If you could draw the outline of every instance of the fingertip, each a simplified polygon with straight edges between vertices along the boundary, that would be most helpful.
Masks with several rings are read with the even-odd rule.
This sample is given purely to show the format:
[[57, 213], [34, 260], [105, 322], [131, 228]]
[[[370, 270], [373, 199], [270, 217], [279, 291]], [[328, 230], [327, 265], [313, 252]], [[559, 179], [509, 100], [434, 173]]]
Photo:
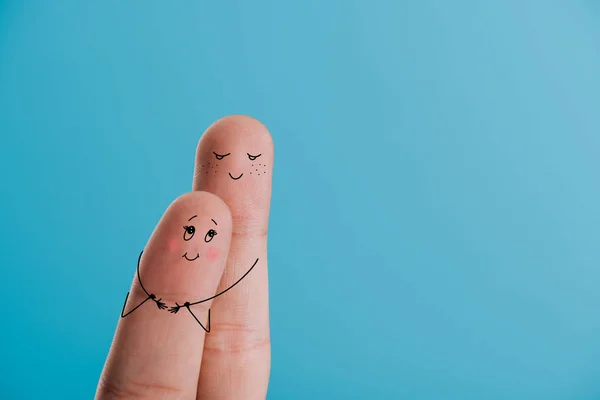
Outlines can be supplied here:
[[[231, 115], [221, 118], [208, 127], [199, 140], [196, 150], [196, 161], [206, 161], [212, 159], [213, 151], [222, 154], [233, 153], [237, 152], [262, 155], [261, 161], [269, 163], [273, 160], [273, 139], [267, 127], [260, 121], [252, 117], [244, 115]], [[210, 177], [212, 171], [204, 171]], [[213, 166], [216, 163], [213, 159]]]
[[202, 136], [199, 141], [198, 148], [200, 147], [200, 143], [203, 139], [208, 140], [230, 133], [238, 135], [243, 134], [248, 135], [261, 140], [265, 144], [270, 142], [272, 147], [272, 137], [266, 125], [257, 119], [250, 116], [239, 114], [234, 114], [220, 118], [208, 127]]
[[230, 246], [232, 231], [232, 218], [228, 207], [222, 199], [211, 193], [199, 191], [185, 193], [175, 199], [169, 206], [150, 237], [141, 261], [141, 275], [149, 293], [160, 293], [169, 301], [181, 302], [188, 298], [208, 298], [216, 289], [222, 273]]
[[164, 214], [162, 219], [173, 216], [184, 216], [190, 214], [189, 218], [200, 215], [204, 215], [216, 217], [227, 227], [231, 227], [231, 213], [229, 208], [225, 202], [218, 196], [212, 193], [204, 191], [191, 191], [181, 195], [171, 202]]
[[193, 185], [194, 190], [205, 190], [220, 196], [229, 206], [234, 218], [238, 218], [252, 210], [261, 212], [254, 214], [264, 221], [268, 213], [270, 198], [274, 157], [273, 142], [270, 132], [263, 123], [256, 119], [245, 115], [231, 115], [215, 121], [203, 134], [199, 141], [196, 151]]

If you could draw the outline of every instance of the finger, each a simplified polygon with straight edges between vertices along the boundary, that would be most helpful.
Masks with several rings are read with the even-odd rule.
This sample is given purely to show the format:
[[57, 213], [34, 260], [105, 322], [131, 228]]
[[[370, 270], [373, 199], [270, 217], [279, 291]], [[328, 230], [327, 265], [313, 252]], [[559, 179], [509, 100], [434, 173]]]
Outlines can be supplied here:
[[127, 397], [172, 399], [195, 398], [205, 335], [205, 331], [199, 323], [209, 327], [209, 312], [211, 300], [187, 307], [177, 307], [187, 302], [193, 303], [209, 298], [215, 293], [223, 272], [231, 240], [231, 215], [225, 203], [216, 196], [205, 192], [191, 192], [180, 197], [169, 206], [153, 233], [141, 257], [130, 292], [127, 297], [106, 364], [98, 386], [96, 398], [103, 399]]
[[202, 136], [197, 149], [193, 190], [205, 190], [216, 194], [226, 202], [232, 212], [233, 232], [230, 254], [218, 291], [229, 287], [247, 273], [239, 283], [225, 294], [216, 298], [213, 307], [213, 330], [206, 338], [197, 398], [204, 399], [221, 398], [236, 399], [240, 398], [251, 399], [265, 398], [268, 385], [270, 368], [270, 344], [267, 265], [267, 235], [271, 190], [271, 177], [273, 161], [273, 146], [270, 134], [260, 122], [246, 116], [230, 116], [217, 121]]

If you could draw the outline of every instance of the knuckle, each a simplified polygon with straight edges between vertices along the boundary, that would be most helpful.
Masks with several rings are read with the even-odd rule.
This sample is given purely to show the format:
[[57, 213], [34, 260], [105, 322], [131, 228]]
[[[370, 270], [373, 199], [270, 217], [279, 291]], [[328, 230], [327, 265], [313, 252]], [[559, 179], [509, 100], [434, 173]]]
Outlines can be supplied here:
[[221, 322], [212, 324], [210, 338], [207, 337], [205, 344], [205, 351], [216, 353], [236, 354], [243, 353], [248, 353], [258, 351], [265, 351], [270, 349], [270, 337], [268, 331], [243, 323], [231, 323]]
[[109, 379], [102, 378], [99, 383], [97, 393], [96, 399], [150, 399], [159, 398], [163, 399], [172, 398], [180, 398], [183, 393], [182, 389], [176, 387], [163, 384], [152, 383], [141, 381], [131, 380], [124, 382], [119, 382]]

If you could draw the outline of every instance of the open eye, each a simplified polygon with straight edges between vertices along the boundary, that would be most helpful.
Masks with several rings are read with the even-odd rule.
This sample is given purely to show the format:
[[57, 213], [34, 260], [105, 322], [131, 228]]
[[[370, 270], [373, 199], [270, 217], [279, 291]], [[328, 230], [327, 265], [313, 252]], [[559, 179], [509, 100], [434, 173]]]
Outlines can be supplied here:
[[217, 153], [213, 151], [213, 153], [216, 157], [217, 160], [221, 160], [225, 157], [229, 155], [231, 154], [229, 153], [225, 154], [221, 155], [222, 154], [217, 154]]
[[255, 156], [251, 155], [248, 152], [247, 154], [248, 156], [251, 161], [255, 161], [254, 160], [261, 156], [261, 154], [259, 154]]
[[216, 230], [210, 229], [206, 234], [204, 239], [206, 243], [210, 242], [217, 234]]
[[195, 227], [193, 226], [184, 226], [184, 235], [183, 237], [185, 241], [187, 241], [191, 240], [195, 233]]

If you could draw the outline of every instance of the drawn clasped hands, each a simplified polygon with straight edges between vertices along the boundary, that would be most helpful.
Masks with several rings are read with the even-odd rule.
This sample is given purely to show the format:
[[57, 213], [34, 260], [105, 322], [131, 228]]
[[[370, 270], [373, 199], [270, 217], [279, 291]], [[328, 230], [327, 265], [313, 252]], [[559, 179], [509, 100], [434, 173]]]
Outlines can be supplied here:
[[270, 345], [267, 266], [267, 239], [273, 158], [273, 146], [270, 134], [260, 122], [246, 116], [230, 116], [217, 121], [203, 134], [197, 146], [192, 191], [181, 196], [171, 203], [158, 223], [145, 248], [139, 255], [132, 285], [126, 296], [113, 342], [98, 385], [95, 399], [132, 398], [171, 399], [265, 399], [270, 371]]

